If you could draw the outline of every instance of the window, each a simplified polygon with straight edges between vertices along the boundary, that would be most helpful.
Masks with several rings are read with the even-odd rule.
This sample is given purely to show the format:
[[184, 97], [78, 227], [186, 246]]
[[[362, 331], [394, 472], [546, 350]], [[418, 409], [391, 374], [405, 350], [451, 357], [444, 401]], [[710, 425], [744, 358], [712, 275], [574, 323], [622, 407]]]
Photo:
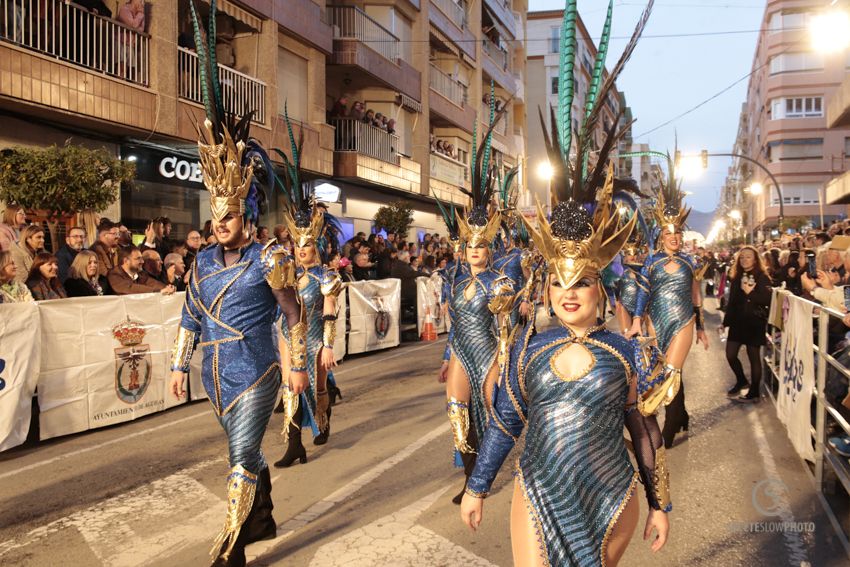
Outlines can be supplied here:
[[307, 96], [308, 72], [308, 61], [292, 52], [279, 46], [278, 51], [277, 78], [279, 87], [277, 105], [279, 114], [283, 116], [285, 104], [290, 118], [301, 120], [307, 120]]
[[552, 26], [550, 30], [549, 53], [559, 53], [560, 33], [560, 27], [556, 26]]
[[823, 139], [796, 139], [771, 142], [768, 145], [768, 156], [771, 163], [781, 161], [819, 159], [823, 158]]
[[844, 156], [846, 157], [850, 156], [850, 137], [845, 137], [844, 142]]
[[807, 28], [810, 16], [809, 12], [804, 12], [785, 10], [773, 12], [770, 19], [769, 26], [770, 33], [777, 33], [783, 31], [792, 31]]
[[813, 97], [793, 97], [773, 99], [771, 103], [771, 119], [791, 119], [796, 118], [819, 117], [823, 116], [823, 96], [815, 96]]
[[[805, 205], [818, 204], [820, 200], [821, 185], [813, 183], [790, 183], [786, 184], [781, 184], [781, 188], [784, 204], [789, 205]], [[779, 200], [778, 192], [771, 187], [771, 198], [770, 202], [771, 206], [779, 206]]]
[[796, 53], [785, 53], [774, 56], [770, 61], [770, 75], [787, 72], [794, 72], [820, 70], [824, 68], [824, 60], [822, 54], [811, 52], [800, 52]]
[[552, 95], [557, 95], [559, 91], [559, 77], [557, 76], [552, 76], [550, 80], [550, 91]]

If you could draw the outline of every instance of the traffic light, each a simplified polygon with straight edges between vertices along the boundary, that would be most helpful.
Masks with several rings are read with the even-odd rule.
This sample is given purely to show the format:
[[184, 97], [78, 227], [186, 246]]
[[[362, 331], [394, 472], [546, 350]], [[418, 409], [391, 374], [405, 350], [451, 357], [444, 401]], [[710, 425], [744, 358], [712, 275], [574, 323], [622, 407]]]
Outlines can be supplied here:
[[708, 168], [708, 159], [709, 155], [707, 150], [702, 150], [701, 152], [701, 156], [702, 168], [707, 170]]

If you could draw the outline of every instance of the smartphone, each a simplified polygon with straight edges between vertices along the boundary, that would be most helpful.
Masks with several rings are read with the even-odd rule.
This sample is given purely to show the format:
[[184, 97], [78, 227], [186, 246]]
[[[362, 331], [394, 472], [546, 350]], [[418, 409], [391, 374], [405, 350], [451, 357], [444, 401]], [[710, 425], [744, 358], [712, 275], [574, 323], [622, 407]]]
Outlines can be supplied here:
[[844, 287], [843, 291], [844, 295], [844, 302], [845, 308], [847, 308], [849, 312], [850, 310], [850, 285]]
[[813, 280], [817, 280], [816, 254], [812, 252], [806, 252], [807, 262], [807, 269], [808, 277]]

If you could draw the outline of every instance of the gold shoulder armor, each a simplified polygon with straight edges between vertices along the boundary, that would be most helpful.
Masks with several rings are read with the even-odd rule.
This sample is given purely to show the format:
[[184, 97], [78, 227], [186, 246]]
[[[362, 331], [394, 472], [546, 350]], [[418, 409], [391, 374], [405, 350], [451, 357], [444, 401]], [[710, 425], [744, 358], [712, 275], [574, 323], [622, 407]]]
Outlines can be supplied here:
[[320, 285], [320, 289], [323, 296], [337, 297], [342, 290], [343, 284], [342, 279], [336, 271], [330, 269], [326, 269], [323, 274]]
[[263, 249], [262, 254], [262, 258], [265, 276], [268, 283], [274, 289], [282, 289], [286, 287], [294, 287], [296, 283], [295, 268], [295, 264], [293, 260], [282, 246], [271, 240]]

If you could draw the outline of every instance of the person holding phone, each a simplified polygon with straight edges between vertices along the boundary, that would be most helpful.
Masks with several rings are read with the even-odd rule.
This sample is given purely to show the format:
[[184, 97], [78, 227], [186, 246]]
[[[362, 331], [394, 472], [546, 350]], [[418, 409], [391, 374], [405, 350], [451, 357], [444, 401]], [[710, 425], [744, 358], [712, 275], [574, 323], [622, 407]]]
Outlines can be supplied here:
[[[726, 345], [726, 358], [736, 378], [736, 384], [726, 393], [736, 401], [748, 403], [758, 402], [760, 398], [759, 393], [762, 372], [761, 349], [766, 339], [766, 325], [772, 296], [771, 291], [771, 282], [763, 260], [754, 247], [747, 245], [739, 249], [729, 273], [730, 298], [723, 323], [729, 330]], [[742, 346], [746, 347], [747, 357], [750, 363], [751, 381], [747, 381], [739, 355]]]

